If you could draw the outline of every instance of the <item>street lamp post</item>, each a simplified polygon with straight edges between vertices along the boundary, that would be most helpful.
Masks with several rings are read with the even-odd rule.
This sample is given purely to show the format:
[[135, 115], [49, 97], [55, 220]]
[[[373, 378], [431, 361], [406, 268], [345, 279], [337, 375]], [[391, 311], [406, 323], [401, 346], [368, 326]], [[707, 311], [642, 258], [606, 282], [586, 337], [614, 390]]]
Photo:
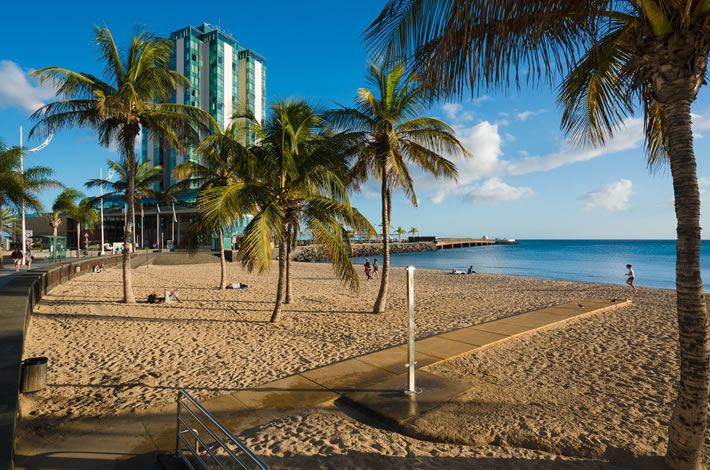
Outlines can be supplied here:
[[[101, 229], [101, 242], [100, 255], [103, 256], [105, 255], [104, 242], [104, 224], [103, 201], [103, 183], [100, 186], [100, 207]], [[100, 180], [103, 180], [102, 171], [102, 167], [100, 170]]]
[[[31, 153], [38, 151], [44, 148], [48, 145], [54, 135], [50, 133], [46, 140], [36, 148], [23, 151], [23, 130], [21, 125], [20, 127], [20, 174], [24, 176], [24, 152]], [[21, 237], [22, 245], [21, 249], [26, 250], [26, 235], [25, 212], [25, 206], [23, 202], [21, 205], [21, 225], [22, 233]], [[21, 260], [21, 264], [25, 265], [25, 256]]]
[[[105, 245], [104, 236], [104, 224], [103, 201], [103, 183], [100, 186], [100, 207], [101, 229], [101, 247], [100, 252], [102, 256], [105, 254], [104, 243]], [[113, 176], [113, 169], [108, 170], [107, 178], [110, 182]], [[100, 180], [104, 181], [103, 180], [102, 173], [102, 167], [100, 170]]]

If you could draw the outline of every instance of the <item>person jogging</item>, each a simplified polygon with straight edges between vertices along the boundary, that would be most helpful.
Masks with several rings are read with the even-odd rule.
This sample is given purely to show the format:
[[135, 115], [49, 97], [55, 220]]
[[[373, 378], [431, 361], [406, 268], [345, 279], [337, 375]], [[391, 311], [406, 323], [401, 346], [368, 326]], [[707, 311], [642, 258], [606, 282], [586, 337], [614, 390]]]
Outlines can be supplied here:
[[636, 289], [634, 285], [635, 274], [631, 264], [627, 264], [626, 266], [628, 270], [626, 274], [627, 278], [626, 284], [630, 286], [632, 289], [634, 293], [636, 293]]

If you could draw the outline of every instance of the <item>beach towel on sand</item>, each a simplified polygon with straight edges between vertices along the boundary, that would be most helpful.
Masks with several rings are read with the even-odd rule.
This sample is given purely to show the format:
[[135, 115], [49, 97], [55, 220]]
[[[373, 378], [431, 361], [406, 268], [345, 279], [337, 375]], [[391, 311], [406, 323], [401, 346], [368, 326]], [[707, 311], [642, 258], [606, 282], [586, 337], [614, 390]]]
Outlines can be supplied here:
[[244, 289], [248, 287], [247, 285], [238, 283], [231, 283], [226, 286], [226, 289]]

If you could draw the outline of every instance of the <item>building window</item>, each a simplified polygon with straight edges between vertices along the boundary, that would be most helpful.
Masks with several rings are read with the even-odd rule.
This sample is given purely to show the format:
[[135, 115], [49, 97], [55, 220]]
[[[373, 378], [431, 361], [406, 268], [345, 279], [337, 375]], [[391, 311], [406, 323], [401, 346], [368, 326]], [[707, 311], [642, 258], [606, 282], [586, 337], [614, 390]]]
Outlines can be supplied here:
[[197, 59], [197, 58], [196, 54], [192, 54], [191, 57], [192, 61], [196, 61]]

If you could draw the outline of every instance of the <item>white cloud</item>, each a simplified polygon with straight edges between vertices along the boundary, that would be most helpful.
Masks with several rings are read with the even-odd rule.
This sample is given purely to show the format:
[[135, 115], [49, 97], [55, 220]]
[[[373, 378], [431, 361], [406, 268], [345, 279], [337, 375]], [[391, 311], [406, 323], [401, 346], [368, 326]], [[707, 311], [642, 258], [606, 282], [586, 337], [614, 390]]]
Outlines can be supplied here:
[[582, 148], [569, 146], [558, 152], [542, 156], [527, 157], [517, 160], [506, 161], [506, 172], [515, 175], [520, 175], [540, 171], [547, 171], [571, 163], [589, 160], [605, 154], [627, 150], [639, 146], [643, 139], [643, 120], [636, 118], [630, 118], [625, 121], [623, 128], [615, 133], [615, 137], [603, 147], [595, 148]]
[[536, 111], [526, 111], [519, 113], [518, 112], [515, 116], [519, 119], [523, 121], [527, 120], [530, 117], [534, 115], [539, 114], [546, 112], [546, 110], [544, 109], [540, 109]]
[[630, 208], [629, 200], [632, 194], [632, 181], [627, 179], [621, 179], [606, 185], [599, 189], [585, 193], [581, 198], [584, 203], [587, 210], [598, 208], [610, 211], [617, 211], [626, 210]]
[[14, 62], [7, 60], [0, 60], [0, 108], [13, 107], [18, 107], [30, 113], [32, 113], [45, 104], [44, 101], [54, 96], [56, 91], [46, 86], [35, 86], [28, 78], [28, 72], [23, 70]]
[[[416, 169], [413, 172], [418, 192], [436, 190], [435, 194], [429, 197], [435, 202], [441, 202], [449, 195], [465, 193], [467, 186], [483, 178], [501, 178], [507, 175], [521, 175], [552, 170], [565, 165], [590, 160], [600, 156], [640, 147], [643, 141], [643, 120], [639, 118], [627, 118], [616, 133], [614, 138], [609, 140], [604, 147], [597, 148], [583, 147], [567, 144], [560, 151], [540, 156], [530, 156], [526, 150], [519, 150], [519, 158], [503, 158], [502, 143], [515, 137], [508, 133], [500, 134], [500, 122], [492, 123], [484, 121], [470, 127], [463, 125], [454, 126], [458, 138], [473, 155], [473, 158], [447, 157], [456, 164], [459, 173], [458, 184], [452, 181], [435, 179], [429, 175]], [[710, 112], [705, 115], [693, 115], [694, 128], [710, 129]], [[700, 186], [710, 186], [710, 177], [704, 177], [699, 180]], [[500, 112], [498, 116], [505, 116], [506, 112]]]
[[463, 106], [458, 103], [445, 103], [441, 106], [444, 111], [450, 120], [459, 121], [469, 121], [473, 119], [473, 113], [469, 111], [464, 111]]
[[441, 106], [444, 111], [449, 119], [456, 119], [457, 114], [461, 111], [462, 107], [462, 105], [457, 103], [445, 103]]
[[694, 132], [702, 130], [710, 130], [710, 114], [701, 115], [699, 114], [691, 113], [691, 117], [692, 127]]
[[470, 128], [456, 128], [457, 136], [464, 146], [474, 155], [470, 158], [457, 157], [452, 159], [457, 166], [459, 184], [465, 185], [481, 178], [497, 175], [500, 169], [500, 158], [502, 154], [501, 145], [503, 140], [498, 131], [498, 125], [484, 121]]
[[455, 164], [458, 171], [458, 184], [452, 180], [435, 179], [432, 175], [416, 167], [412, 169], [412, 175], [416, 183], [416, 188], [418, 192], [422, 191], [437, 190], [437, 195], [433, 198], [443, 198], [460, 185], [466, 185], [485, 177], [499, 176], [501, 168], [500, 158], [502, 154], [501, 147], [503, 140], [498, 131], [498, 126], [487, 121], [483, 121], [471, 127], [459, 126], [454, 126], [458, 138], [466, 149], [472, 153], [472, 157], [466, 158], [459, 155], [444, 155]]
[[526, 187], [514, 187], [510, 186], [497, 177], [489, 179], [480, 185], [464, 187], [459, 188], [456, 192], [461, 195], [464, 201], [473, 204], [495, 203], [522, 199], [530, 197], [534, 195], [534, 191], [530, 188]]
[[532, 111], [526, 111], [524, 112], [523, 112], [516, 114], [516, 117], [521, 120], [528, 120], [526, 119], [535, 113]]
[[487, 95], [483, 95], [479, 97], [472, 99], [471, 102], [476, 105], [479, 105], [483, 102], [492, 100], [492, 97], [491, 97]]

